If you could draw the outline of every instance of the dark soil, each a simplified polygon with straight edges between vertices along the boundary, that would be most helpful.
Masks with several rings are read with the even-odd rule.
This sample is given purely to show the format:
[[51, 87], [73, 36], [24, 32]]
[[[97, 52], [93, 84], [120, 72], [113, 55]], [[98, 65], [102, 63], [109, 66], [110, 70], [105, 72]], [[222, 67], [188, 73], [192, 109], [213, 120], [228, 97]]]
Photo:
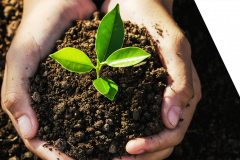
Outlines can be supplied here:
[[[239, 126], [240, 122], [239, 118], [240, 108], [240, 99], [238, 94], [227, 71], [216, 47], [200, 14], [194, 1], [186, 0], [179, 1], [175, 0], [173, 10], [174, 14], [174, 18], [178, 24], [186, 34], [192, 47], [192, 58], [195, 65], [202, 84], [202, 99], [198, 105], [190, 126], [182, 142], [176, 146], [171, 156], [166, 159], [171, 160], [240, 160], [240, 137]], [[37, 156], [31, 153], [25, 146], [15, 130], [10, 120], [0, 107], [0, 160], [41, 160]], [[8, 32], [11, 32], [11, 21], [20, 21], [22, 12], [22, 0], [1, 0], [0, 3], [0, 73], [0, 85], [2, 81], [4, 69], [5, 56], [10, 44], [12, 37], [8, 37]], [[4, 10], [7, 6], [12, 6], [14, 8], [8, 16], [4, 16]], [[14, 14], [18, 12], [20, 14], [16, 17]], [[11, 33], [15, 33], [14, 27]], [[228, 33], [222, 33], [225, 35]]]
[[[39, 66], [39, 70], [31, 82], [30, 94], [32, 95], [32, 106], [36, 112], [40, 127], [37, 135], [41, 140], [48, 141], [56, 147], [68, 155], [77, 159], [83, 159], [98, 158], [107, 160], [127, 154], [125, 147], [126, 143], [133, 138], [153, 135], [163, 131], [163, 126], [160, 115], [161, 109], [162, 96], [166, 85], [166, 79], [167, 73], [159, 61], [149, 35], [145, 28], [141, 28], [129, 22], [125, 22], [125, 37], [123, 47], [133, 46], [141, 48], [153, 55], [144, 61], [132, 67], [114, 68], [103, 65], [100, 75], [101, 77], [112, 79], [119, 87], [117, 95], [112, 102], [98, 92], [93, 85], [93, 80], [97, 78], [95, 69], [88, 73], [83, 74], [75, 73], [68, 71], [62, 67], [53, 59], [49, 58]], [[57, 41], [57, 46], [58, 50], [67, 47], [73, 47], [79, 49], [88, 55], [95, 65], [96, 64], [95, 39], [100, 20], [95, 19], [91, 21], [87, 20], [77, 22], [75, 26], [68, 30], [62, 40]]]

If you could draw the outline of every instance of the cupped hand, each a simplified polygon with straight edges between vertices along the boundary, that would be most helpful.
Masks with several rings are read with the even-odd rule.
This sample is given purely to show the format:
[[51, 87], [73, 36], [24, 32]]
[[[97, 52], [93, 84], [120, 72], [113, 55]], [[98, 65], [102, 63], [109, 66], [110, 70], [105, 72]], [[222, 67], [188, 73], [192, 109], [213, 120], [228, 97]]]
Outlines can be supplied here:
[[4, 77], [1, 93], [1, 102], [3, 109], [10, 117], [15, 127], [28, 149], [29, 149], [43, 159], [71, 159], [71, 158], [54, 150], [51, 152], [46, 148], [41, 147], [45, 142], [41, 141], [35, 137], [39, 125], [34, 111], [30, 105], [30, 96], [28, 92], [29, 86], [29, 78], [34, 76], [40, 62], [42, 60], [48, 55], [54, 46], [55, 41], [60, 38], [65, 29], [70, 26], [72, 21], [76, 19], [88, 19], [96, 9], [95, 4], [90, 0], [45, 0], [31, 1], [33, 0], [24, 0], [23, 17], [20, 25], [13, 39], [7, 54]]
[[[168, 79], [168, 84], [164, 92], [161, 113], [163, 122], [166, 127], [164, 131], [156, 135], [150, 137], [138, 138], [129, 141], [126, 146], [127, 152], [131, 154], [138, 154], [135, 158], [134, 156], [122, 157], [123, 160], [127, 159], [140, 159], [157, 160], [166, 158], [172, 153], [174, 146], [180, 143], [184, 136], [190, 123], [195, 110], [196, 106], [200, 99], [201, 93], [200, 81], [191, 59], [191, 48], [187, 39], [181, 31], [172, 17], [172, 0], [133, 0], [129, 1], [125, 0], [106, 0], [102, 7], [102, 11], [106, 13], [110, 11], [119, 2], [121, 18], [125, 21], [130, 21], [142, 26], [142, 24], [146, 27], [154, 40], [158, 41], [156, 49], [159, 54], [159, 57], [165, 68], [166, 67], [169, 74]], [[179, 122], [180, 118], [184, 121]], [[189, 105], [191, 107], [185, 107]]]

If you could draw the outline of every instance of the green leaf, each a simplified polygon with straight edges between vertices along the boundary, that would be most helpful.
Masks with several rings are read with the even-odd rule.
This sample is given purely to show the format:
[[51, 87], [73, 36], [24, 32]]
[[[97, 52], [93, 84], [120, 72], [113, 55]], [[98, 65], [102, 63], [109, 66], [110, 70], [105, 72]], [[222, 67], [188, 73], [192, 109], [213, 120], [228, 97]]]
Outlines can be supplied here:
[[120, 16], [119, 9], [119, 4], [117, 4], [114, 9], [107, 14], [105, 16], [102, 20], [99, 26], [97, 34], [96, 43], [96, 50], [97, 56], [100, 62], [102, 62], [106, 60], [113, 52], [121, 48], [124, 40], [124, 26], [122, 20]]
[[126, 67], [134, 65], [142, 61], [151, 55], [140, 48], [136, 47], [129, 47], [127, 48], [123, 48], [118, 50], [111, 55], [110, 56], [106, 61], [106, 62], [109, 66], [116, 67]]
[[91, 71], [93, 67], [93, 65], [91, 61], [87, 55], [83, 52], [77, 49], [68, 47], [60, 50], [49, 56], [54, 59], [65, 68], [70, 71], [80, 73], [85, 73]]
[[109, 100], [113, 100], [118, 90], [118, 87], [116, 83], [109, 79], [103, 78], [99, 78], [95, 80], [94, 79], [93, 85], [94, 83], [95, 88], [102, 94], [108, 98]]

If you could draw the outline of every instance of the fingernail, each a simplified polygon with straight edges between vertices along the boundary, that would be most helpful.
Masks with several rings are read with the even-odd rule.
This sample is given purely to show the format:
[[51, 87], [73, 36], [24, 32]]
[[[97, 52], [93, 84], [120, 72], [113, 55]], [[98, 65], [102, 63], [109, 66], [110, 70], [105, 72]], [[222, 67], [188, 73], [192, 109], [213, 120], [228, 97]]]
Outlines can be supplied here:
[[168, 114], [168, 118], [169, 122], [172, 126], [176, 126], [177, 125], [181, 115], [181, 108], [178, 106], [172, 106], [169, 111]]
[[17, 122], [20, 129], [21, 133], [24, 138], [26, 138], [27, 135], [31, 132], [32, 126], [30, 119], [27, 115], [24, 115], [18, 119]]
[[130, 140], [127, 144], [126, 147], [126, 151], [131, 154], [140, 154], [145, 152], [146, 151], [142, 148], [146, 147], [146, 140], [145, 140], [141, 138], [138, 138], [134, 140]]

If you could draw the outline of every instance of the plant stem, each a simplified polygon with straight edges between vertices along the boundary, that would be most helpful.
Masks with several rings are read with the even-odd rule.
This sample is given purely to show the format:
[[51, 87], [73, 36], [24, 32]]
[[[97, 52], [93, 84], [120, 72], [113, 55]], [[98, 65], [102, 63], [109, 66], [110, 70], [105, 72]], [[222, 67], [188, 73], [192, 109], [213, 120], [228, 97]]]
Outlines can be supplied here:
[[98, 59], [97, 60], [97, 64], [96, 69], [97, 75], [97, 79], [100, 78], [100, 72], [102, 65], [102, 63], [101, 65]]
[[100, 76], [99, 73], [99, 69], [98, 68], [96, 69], [97, 75], [97, 80]]

